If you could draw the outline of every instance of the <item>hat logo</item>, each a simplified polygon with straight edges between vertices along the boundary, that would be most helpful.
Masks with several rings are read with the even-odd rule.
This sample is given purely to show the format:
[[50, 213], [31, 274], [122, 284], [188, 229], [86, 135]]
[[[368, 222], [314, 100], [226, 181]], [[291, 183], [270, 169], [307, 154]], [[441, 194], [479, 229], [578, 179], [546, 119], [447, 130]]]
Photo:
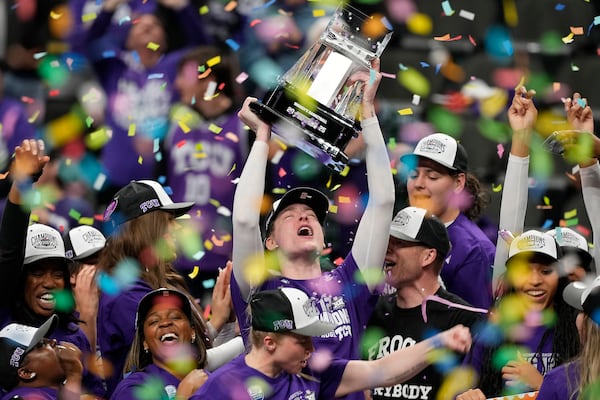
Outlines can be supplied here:
[[114, 199], [107, 207], [105, 211], [103, 219], [105, 220], [103, 221], [108, 221], [110, 217], [114, 212], [117, 207], [118, 203], [118, 199]]
[[21, 347], [17, 347], [11, 356], [9, 363], [12, 367], [18, 368], [19, 367], [21, 358], [25, 351]]
[[520, 239], [517, 243], [517, 250], [531, 250], [542, 249], [546, 246], [545, 238], [533, 235], [529, 235]]
[[31, 238], [32, 247], [36, 249], [55, 249], [58, 247], [58, 243], [56, 237], [48, 233], [41, 233], [36, 235]]
[[561, 241], [563, 245], [577, 247], [579, 242], [577, 237], [572, 233], [568, 231], [563, 230], [561, 233]]
[[302, 192], [299, 197], [299, 198], [303, 200], [307, 199], [311, 199], [312, 197], [309, 193], [305, 192]]
[[294, 329], [294, 325], [293, 321], [288, 319], [283, 319], [285, 320], [277, 320], [273, 321], [273, 330], [274, 332], [278, 331], [283, 330], [285, 331]]
[[397, 224], [401, 226], [405, 226], [409, 224], [411, 219], [411, 217], [407, 212], [403, 211], [400, 211], [396, 216], [393, 221], [394, 224]]
[[161, 204], [158, 199], [151, 199], [141, 203], [139, 206], [143, 213], [145, 213], [149, 210], [153, 208], [158, 208], [162, 205]]
[[446, 151], [446, 144], [440, 140], [433, 138], [423, 140], [418, 149], [423, 152], [430, 153], [441, 154]]
[[101, 234], [95, 231], [91, 231], [83, 233], [82, 238], [86, 243], [95, 243], [102, 242], [104, 239]]
[[306, 315], [310, 317], [318, 316], [319, 312], [317, 308], [313, 302], [309, 299], [303, 304], [303, 309]]

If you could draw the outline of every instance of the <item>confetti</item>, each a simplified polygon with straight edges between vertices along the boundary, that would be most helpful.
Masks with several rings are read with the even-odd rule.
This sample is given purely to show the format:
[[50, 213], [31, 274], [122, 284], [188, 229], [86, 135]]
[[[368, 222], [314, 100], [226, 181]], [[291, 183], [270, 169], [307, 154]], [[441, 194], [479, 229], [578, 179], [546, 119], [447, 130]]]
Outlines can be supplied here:
[[459, 16], [463, 18], [468, 20], [473, 21], [475, 17], [475, 14], [472, 12], [461, 9], [459, 12]]
[[452, 16], [455, 12], [452, 8], [452, 7], [449, 1], [447, 0], [446, 0], [441, 3], [441, 4], [443, 11], [446, 16]]
[[160, 45], [156, 43], [152, 42], [149, 42], [146, 47], [151, 50], [154, 51], [158, 50], [160, 47]]
[[398, 114], [401, 115], [413, 115], [413, 111], [412, 108], [406, 108], [398, 110]]
[[[234, 40], [230, 38], [228, 39], [226, 39], [225, 42], [233, 51], [237, 51], [240, 49], [240, 45]], [[238, 83], [240, 83], [239, 81]]]
[[503, 185], [501, 184], [496, 185], [492, 183], [492, 190], [493, 192], [498, 193], [502, 191]]
[[199, 272], [199, 266], [195, 265], [192, 271], [192, 272], [189, 273], [188, 276], [190, 279], [195, 279], [197, 276]]

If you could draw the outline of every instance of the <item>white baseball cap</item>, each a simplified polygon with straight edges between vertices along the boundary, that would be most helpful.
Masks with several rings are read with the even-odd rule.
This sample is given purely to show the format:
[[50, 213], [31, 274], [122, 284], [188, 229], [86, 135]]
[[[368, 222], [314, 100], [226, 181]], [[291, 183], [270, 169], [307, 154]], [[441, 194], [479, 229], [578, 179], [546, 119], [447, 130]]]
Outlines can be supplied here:
[[571, 282], [563, 291], [563, 298], [568, 304], [577, 309], [584, 312], [593, 317], [599, 317], [594, 315], [600, 308], [600, 276], [599, 276], [592, 280]]
[[466, 172], [468, 165], [468, 156], [466, 151], [463, 146], [456, 141], [453, 137], [442, 133], [435, 133], [422, 138], [416, 145], [413, 153], [403, 155], [400, 159], [404, 164], [418, 165], [414, 157], [423, 157], [434, 161], [447, 168], [455, 171]]
[[259, 331], [270, 332], [291, 332], [307, 336], [321, 336], [331, 332], [335, 328], [334, 324], [319, 319], [319, 312], [315, 305], [308, 297], [306, 293], [296, 288], [288, 287], [284, 287], [273, 290], [266, 290], [257, 292], [250, 301], [252, 322], [252, 328]]
[[450, 252], [451, 246], [445, 225], [437, 218], [433, 216], [427, 216], [427, 210], [421, 208], [409, 206], [399, 211], [394, 218], [390, 226], [390, 236], [406, 241], [420, 243], [435, 249], [445, 256]]
[[535, 230], [529, 230], [514, 238], [510, 245], [507, 264], [517, 256], [528, 254], [535, 254], [547, 257], [553, 261], [557, 261], [560, 257], [562, 255], [556, 240], [548, 233]]
[[43, 259], [56, 258], [66, 260], [64, 243], [60, 233], [55, 229], [46, 225], [38, 223], [34, 223], [28, 227], [25, 250], [24, 264], [29, 264]]
[[97, 229], [91, 226], [85, 225], [81, 225], [69, 230], [65, 236], [64, 240], [65, 250], [65, 256], [70, 259], [75, 260], [81, 260], [98, 252], [104, 248], [106, 241], [105, 236]]
[[589, 272], [591, 272], [590, 265], [592, 258], [592, 256], [589, 251], [588, 242], [585, 237], [574, 230], [567, 227], [558, 227], [547, 232], [549, 234], [555, 239], [563, 251], [563, 253], [575, 252], [580, 258], [582, 268], [583, 267]]

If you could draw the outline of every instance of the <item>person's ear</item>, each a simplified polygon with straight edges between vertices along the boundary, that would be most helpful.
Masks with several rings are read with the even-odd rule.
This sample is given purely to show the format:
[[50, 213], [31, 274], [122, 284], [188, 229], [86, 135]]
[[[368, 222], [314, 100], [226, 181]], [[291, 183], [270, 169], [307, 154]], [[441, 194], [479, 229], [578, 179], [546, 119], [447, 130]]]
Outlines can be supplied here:
[[459, 193], [459, 192], [463, 191], [466, 185], [466, 174], [464, 173], [459, 173], [455, 178], [455, 192]]
[[436, 259], [437, 255], [437, 250], [433, 248], [427, 248], [423, 253], [423, 266], [427, 266], [432, 264]]
[[20, 367], [17, 372], [17, 373], [19, 380], [26, 381], [24, 382], [29, 382], [33, 381], [36, 377], [37, 376], [36, 372], [32, 371], [29, 369], [25, 367]]
[[266, 335], [263, 340], [263, 344], [266, 350], [270, 352], [272, 352], [276, 349], [277, 345], [277, 343], [275, 339], [270, 335]]
[[275, 240], [272, 236], [267, 237], [265, 241], [265, 246], [268, 250], [272, 251], [279, 247], [279, 246]]

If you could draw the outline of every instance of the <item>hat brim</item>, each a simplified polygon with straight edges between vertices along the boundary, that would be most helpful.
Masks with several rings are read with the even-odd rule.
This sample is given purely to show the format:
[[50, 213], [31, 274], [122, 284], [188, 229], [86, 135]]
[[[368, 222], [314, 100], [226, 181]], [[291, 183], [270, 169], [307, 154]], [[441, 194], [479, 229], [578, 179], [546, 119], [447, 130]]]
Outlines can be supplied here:
[[86, 250], [80, 254], [72, 258], [72, 260], [77, 261], [78, 261], [82, 260], [99, 252], [104, 248], [104, 244], [100, 246], [95, 246], [90, 248]]
[[412, 238], [404, 233], [397, 230], [392, 227], [391, 226], [389, 235], [397, 239], [414, 243], [419, 243], [419, 240]]
[[139, 328], [143, 325], [148, 313], [155, 303], [155, 299], [163, 296], [168, 297], [164, 294], [168, 292], [168, 296], [173, 296], [181, 301], [181, 308], [186, 316], [192, 321], [192, 310], [190, 301], [185, 295], [177, 290], [164, 288], [159, 288], [145, 294], [139, 302], [135, 319], [135, 326]]
[[304, 327], [291, 330], [289, 331], [301, 335], [315, 337], [319, 337], [332, 332], [335, 329], [336, 325], [325, 321], [317, 320]]
[[459, 169], [453, 166], [439, 160], [426, 156], [420, 154], [410, 153], [409, 154], [405, 154], [400, 157], [400, 161], [403, 163], [416, 168], [418, 165], [419, 158], [430, 160], [450, 170], [455, 171], [459, 171]]
[[36, 256], [31, 256], [25, 259], [24, 258], [23, 264], [25, 265], [29, 265], [41, 260], [48, 260], [53, 259], [57, 260], [64, 261], [66, 266], [71, 261], [70, 259], [66, 257], [56, 256], [38, 255], [34, 255]]
[[187, 213], [193, 207], [195, 203], [193, 202], [181, 202], [179, 203], [174, 203], [161, 206], [160, 209], [172, 213], [175, 217], [179, 217]]
[[[327, 196], [318, 190], [308, 187], [297, 187], [290, 190], [283, 195], [280, 200], [276, 210], [272, 211], [268, 216], [265, 225], [268, 232], [270, 227], [281, 212], [287, 207], [293, 204], [304, 204], [310, 207], [315, 213], [320, 224], [323, 225], [325, 221], [329, 208], [329, 200]], [[301, 193], [303, 192], [310, 193], [310, 198], [302, 198]]]
[[583, 312], [583, 308], [581, 300], [583, 292], [588, 288], [583, 282], [576, 281], [578, 282], [572, 282], [565, 287], [562, 294], [563, 298], [567, 304], [574, 308]]
[[58, 315], [54, 314], [50, 317], [38, 328], [33, 336], [28, 348], [25, 352], [28, 352], [36, 346], [41, 340], [49, 335], [54, 331], [58, 324], [59, 320]]

